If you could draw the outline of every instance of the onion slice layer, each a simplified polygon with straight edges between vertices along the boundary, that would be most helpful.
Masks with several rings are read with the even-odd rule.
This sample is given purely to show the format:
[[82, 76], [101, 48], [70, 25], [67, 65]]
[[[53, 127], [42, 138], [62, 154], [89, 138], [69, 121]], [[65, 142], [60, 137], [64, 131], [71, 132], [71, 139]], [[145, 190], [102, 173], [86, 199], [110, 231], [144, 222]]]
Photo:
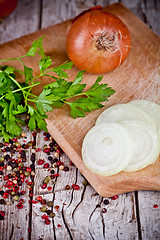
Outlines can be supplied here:
[[107, 176], [111, 175], [116, 174], [124, 169], [132, 159], [134, 149], [133, 147], [134, 143], [131, 135], [125, 127], [118, 123], [114, 122], [115, 123], [110, 123], [102, 124], [95, 126], [87, 133], [84, 139], [82, 147], [82, 156], [84, 163], [91, 171], [101, 175]]
[[159, 154], [159, 143], [157, 131], [151, 126], [148, 123], [140, 121], [125, 121], [121, 122], [121, 124], [128, 129], [130, 133], [133, 138], [136, 145], [134, 148], [135, 150], [133, 154], [132, 159], [124, 170], [124, 171], [129, 172], [137, 171], [140, 170], [153, 163], [157, 158]]
[[126, 103], [128, 104], [120, 104], [114, 105], [105, 110], [98, 118], [96, 122], [96, 124], [100, 124], [110, 122], [116, 122], [126, 120], [138, 120], [149, 123], [149, 124], [155, 128], [156, 128], [154, 120], [150, 117], [148, 113], [147, 113], [143, 110], [137, 106], [130, 104]]

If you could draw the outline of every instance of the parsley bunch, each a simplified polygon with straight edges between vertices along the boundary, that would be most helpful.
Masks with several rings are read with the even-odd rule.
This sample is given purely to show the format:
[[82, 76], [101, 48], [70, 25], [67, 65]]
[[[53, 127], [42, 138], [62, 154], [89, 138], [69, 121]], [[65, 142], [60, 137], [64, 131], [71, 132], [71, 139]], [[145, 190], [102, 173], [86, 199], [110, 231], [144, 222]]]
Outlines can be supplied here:
[[[73, 82], [67, 81], [68, 75], [65, 70], [72, 68], [73, 62], [67, 62], [55, 68], [49, 68], [53, 62], [50, 57], [45, 55], [42, 42], [43, 41], [43, 37], [33, 42], [31, 47], [27, 53], [20, 57], [10, 59], [0, 60], [0, 62], [15, 60], [20, 62], [23, 66], [23, 72], [10, 66], [0, 66], [0, 134], [6, 141], [20, 135], [22, 130], [20, 125], [25, 124], [19, 116], [23, 113], [27, 113], [30, 117], [28, 123], [28, 127], [32, 130], [38, 128], [47, 131], [45, 119], [47, 117], [46, 113], [53, 110], [53, 108], [59, 108], [64, 104], [68, 104], [71, 110], [71, 115], [73, 118], [80, 117], [84, 117], [86, 113], [104, 106], [100, 103], [108, 100], [108, 99], [115, 91], [106, 84], [99, 84], [102, 79], [102, 76], [98, 76], [95, 82], [88, 91], [84, 91], [86, 84], [81, 83], [84, 71], [80, 71], [77, 75]], [[33, 70], [25, 65], [22, 60], [25, 57], [34, 57], [38, 53], [41, 57], [39, 63], [40, 74], [33, 78]], [[32, 88], [42, 83], [36, 80], [41, 76], [45, 76], [53, 79], [53, 82], [45, 86], [43, 90], [39, 96], [34, 95], [32, 92]], [[25, 80], [21, 83], [16, 80], [16, 72], [21, 73]], [[50, 72], [56, 73], [56, 77], [48, 74]], [[73, 97], [77, 97], [76, 100], [70, 101]], [[32, 101], [35, 105], [31, 104]]]

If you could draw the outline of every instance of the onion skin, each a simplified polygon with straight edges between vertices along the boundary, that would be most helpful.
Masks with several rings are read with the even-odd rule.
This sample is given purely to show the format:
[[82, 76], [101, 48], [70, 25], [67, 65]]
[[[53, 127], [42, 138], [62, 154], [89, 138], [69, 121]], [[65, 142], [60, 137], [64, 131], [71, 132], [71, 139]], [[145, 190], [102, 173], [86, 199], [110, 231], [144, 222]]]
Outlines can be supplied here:
[[17, 5], [18, 1], [19, 0], [0, 0], [0, 18], [5, 18], [9, 16], [15, 9]]
[[131, 39], [129, 31], [126, 25], [117, 17], [100, 9], [100, 5], [99, 7], [88, 10], [76, 17], [67, 34], [66, 41], [66, 49], [69, 57], [76, 67], [82, 70], [86, 70], [88, 73], [101, 74], [111, 71], [119, 67], [120, 64], [122, 64], [128, 55], [130, 49], [131, 43]]

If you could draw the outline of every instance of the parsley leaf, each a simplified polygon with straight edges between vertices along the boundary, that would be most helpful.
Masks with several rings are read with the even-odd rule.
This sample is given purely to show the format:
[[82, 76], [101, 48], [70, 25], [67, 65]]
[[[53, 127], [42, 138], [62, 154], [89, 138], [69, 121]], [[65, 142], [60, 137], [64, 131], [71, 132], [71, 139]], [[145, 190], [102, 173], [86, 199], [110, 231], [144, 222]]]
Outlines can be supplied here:
[[42, 74], [52, 63], [52, 61], [49, 56], [48, 57], [42, 58], [39, 62], [39, 67]]
[[[68, 80], [69, 77], [67, 70], [72, 69], [73, 63], [71, 62], [66, 62], [55, 68], [51, 68], [52, 64], [52, 59], [48, 56], [45, 55], [42, 43], [44, 36], [33, 42], [28, 52], [24, 55], [16, 58], [0, 60], [0, 62], [16, 60], [20, 62], [23, 66], [23, 71], [16, 69], [11, 66], [0, 66], [0, 136], [4, 137], [5, 141], [9, 141], [9, 139], [20, 135], [22, 130], [19, 123], [24, 124], [19, 115], [26, 112], [30, 117], [28, 123], [28, 127], [32, 130], [38, 128], [47, 131], [46, 123], [45, 120], [47, 117], [46, 113], [51, 111], [55, 108], [59, 108], [64, 104], [68, 104], [71, 111], [71, 115], [73, 118], [80, 117], [84, 117], [85, 113], [103, 107], [102, 102], [107, 101], [108, 99], [115, 91], [106, 84], [100, 83], [103, 77], [99, 76], [93, 85], [86, 91], [85, 90], [86, 84], [82, 83], [83, 77], [85, 71], [79, 71], [73, 82]], [[33, 77], [33, 69], [26, 66], [22, 60], [25, 57], [34, 57], [37, 53], [42, 57], [39, 61], [39, 68], [40, 72], [39, 75]], [[51, 83], [43, 87], [43, 90], [38, 97], [32, 93], [32, 88], [40, 84], [40, 82], [34, 81], [40, 77], [47, 77], [53, 80]], [[23, 82], [17, 82], [15, 71], [22, 75]]]

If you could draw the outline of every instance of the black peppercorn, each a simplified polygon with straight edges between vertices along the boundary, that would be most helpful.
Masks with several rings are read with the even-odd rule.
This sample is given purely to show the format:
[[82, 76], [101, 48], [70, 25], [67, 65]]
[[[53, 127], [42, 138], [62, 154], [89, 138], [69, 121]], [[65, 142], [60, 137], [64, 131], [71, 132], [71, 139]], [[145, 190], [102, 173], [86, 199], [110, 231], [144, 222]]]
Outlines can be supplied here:
[[54, 148], [52, 147], [50, 147], [50, 152], [53, 152], [54, 150]]
[[65, 166], [63, 170], [64, 171], [66, 172], [69, 171], [69, 167], [67, 166]]
[[47, 215], [50, 215], [52, 212], [52, 210], [48, 210], [46, 211]]
[[106, 199], [102, 202], [106, 205], [110, 204], [109, 203], [109, 200], [107, 199]]
[[1, 205], [5, 204], [5, 200], [4, 199], [0, 199], [0, 205]]
[[47, 138], [50, 138], [51, 135], [48, 133], [46, 135]]
[[8, 152], [10, 151], [10, 147], [6, 147], [5, 149], [7, 153]]
[[50, 161], [54, 158], [51, 156], [49, 156], [48, 159]]
[[0, 195], [2, 195], [3, 197], [4, 191], [2, 190], [0, 190]]
[[51, 170], [51, 174], [54, 174], [55, 171], [53, 170]]
[[9, 154], [7, 154], [6, 156], [5, 154], [5, 159], [8, 160], [12, 159], [11, 158]]
[[4, 215], [3, 217], [0, 213], [0, 220], [4, 220]]
[[0, 148], [2, 148], [4, 146], [3, 143], [0, 142]]

